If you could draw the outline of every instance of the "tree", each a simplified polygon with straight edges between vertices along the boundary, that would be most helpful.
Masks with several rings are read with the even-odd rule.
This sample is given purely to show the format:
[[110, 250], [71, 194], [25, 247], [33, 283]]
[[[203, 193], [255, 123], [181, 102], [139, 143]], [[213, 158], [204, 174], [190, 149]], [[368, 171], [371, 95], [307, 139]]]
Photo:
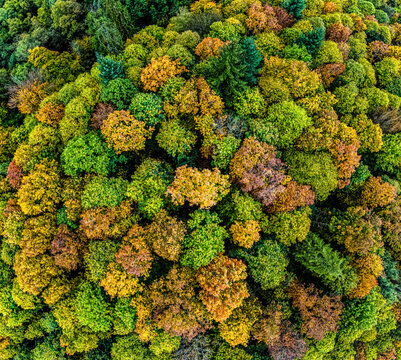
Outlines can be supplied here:
[[100, 73], [100, 78], [101, 78], [104, 85], [106, 85], [112, 80], [120, 78], [125, 78], [123, 64], [121, 61], [117, 61], [113, 60], [113, 58], [105, 56], [98, 56], [99, 69]]
[[295, 255], [295, 259], [299, 262], [315, 275], [319, 277], [321, 281], [333, 291], [339, 294], [349, 293], [356, 286], [357, 278], [355, 271], [349, 264], [349, 259], [341, 257], [339, 253], [332, 249], [330, 245], [324, 243], [320, 237], [313, 233], [310, 232], [306, 240], [297, 246]]
[[261, 310], [260, 305], [257, 300], [248, 299], [243, 301], [242, 305], [233, 310], [229, 318], [219, 324], [219, 332], [222, 338], [231, 346], [243, 345], [247, 346], [249, 340], [250, 340], [252, 328], [254, 324], [258, 319], [262, 311]]
[[84, 135], [75, 137], [70, 140], [65, 147], [61, 156], [60, 161], [65, 174], [67, 175], [76, 177], [84, 173], [94, 173], [105, 176], [109, 174], [113, 168], [112, 164], [116, 162], [117, 159], [115, 154], [112, 150], [108, 148], [105, 142], [98, 133], [92, 131]]
[[152, 317], [158, 328], [162, 329], [168, 333], [191, 340], [197, 335], [206, 331], [211, 325], [211, 319], [204, 306], [195, 296], [195, 290], [196, 282], [194, 272], [188, 268], [181, 268], [174, 266], [165, 277], [163, 277], [151, 284], [149, 288], [149, 296], [153, 309]]
[[55, 263], [58, 266], [70, 271], [76, 270], [82, 259], [84, 245], [85, 245], [84, 239], [80, 238], [79, 235], [69, 230], [65, 224], [61, 224], [58, 228], [56, 233], [52, 241], [51, 246], [51, 252], [54, 257]]
[[246, 265], [240, 260], [233, 259], [221, 254], [206, 266], [200, 268], [197, 272], [197, 280], [201, 288], [199, 297], [208, 310], [212, 314], [214, 321], [221, 322], [228, 318], [234, 309], [238, 308], [242, 304], [243, 300], [249, 295], [245, 281], [246, 277]]
[[54, 81], [57, 85], [61, 85], [66, 82], [75, 80], [76, 77], [83, 69], [80, 63], [78, 56], [74, 56], [70, 53], [66, 52], [59, 53], [59, 52], [50, 50], [44, 47], [36, 47], [29, 51], [28, 61], [35, 67], [42, 69], [48, 81]]
[[115, 262], [110, 262], [108, 266], [107, 265], [107, 270], [104, 276], [99, 283], [110, 297], [124, 298], [131, 297], [139, 292], [143, 291], [143, 288], [137, 277], [129, 274], [123, 269], [123, 267]]
[[164, 207], [167, 205], [167, 200], [166, 191], [173, 178], [173, 171], [171, 167], [168, 163], [153, 159], [147, 158], [135, 171], [131, 178], [132, 180], [128, 186], [126, 194], [129, 198], [133, 199], [138, 205], [138, 209], [141, 214], [147, 218], [150, 219]]
[[299, 183], [311, 186], [316, 195], [317, 199], [322, 200], [326, 199], [329, 196], [330, 192], [337, 188], [338, 184], [338, 175], [337, 170], [329, 154], [325, 153], [308, 153], [297, 151], [290, 151], [285, 157], [289, 166], [289, 174]]
[[225, 45], [225, 42], [218, 38], [205, 37], [196, 47], [195, 50], [195, 54], [201, 58], [201, 60], [206, 60], [211, 57], [216, 56], [218, 56], [220, 48]]
[[187, 165], [180, 166], [182, 167], [177, 168], [174, 180], [167, 190], [166, 194], [171, 195], [173, 204], [180, 205], [184, 205], [185, 201], [188, 201], [190, 205], [198, 205], [200, 209], [206, 209], [212, 207], [229, 192], [229, 184], [227, 175], [221, 175], [219, 169], [215, 168], [211, 171], [207, 169], [200, 171], [195, 168], [187, 167]]
[[137, 92], [137, 90], [129, 79], [124, 79], [119, 77], [109, 81], [103, 85], [100, 95], [100, 99], [105, 103], [110, 103], [118, 110], [122, 110], [128, 108], [133, 97]]
[[161, 98], [154, 94], [150, 93], [139, 93], [132, 98], [132, 100], [129, 109], [132, 114], [137, 120], [145, 122], [149, 126], [155, 126], [161, 123], [165, 120], [163, 109], [163, 102]]
[[167, 121], [162, 123], [159, 131], [156, 137], [157, 142], [160, 147], [167, 152], [167, 154], [178, 160], [181, 158], [185, 158], [191, 151], [196, 143], [197, 137], [193, 132], [185, 128], [179, 121], [175, 120]]
[[257, 74], [259, 73], [260, 67], [262, 60], [262, 58], [257, 48], [253, 37], [247, 37], [242, 41], [241, 45], [243, 49], [243, 62], [246, 66], [245, 70], [244, 79], [251, 87], [257, 84]]
[[46, 254], [39, 255], [35, 257], [30, 257], [20, 250], [15, 256], [14, 269], [16, 276], [16, 280], [20, 288], [24, 291], [34, 295], [39, 295], [44, 288], [49, 284], [52, 278], [61, 274], [60, 269], [56, 266], [52, 257]]
[[[314, 200], [313, 192], [306, 186], [300, 186], [293, 181], [289, 181], [286, 187], [284, 183], [289, 180], [286, 174], [286, 167], [284, 163], [276, 157], [276, 150], [273, 146], [256, 140], [253, 136], [245, 139], [241, 147], [235, 154], [230, 163], [230, 175], [233, 181], [237, 182], [241, 189], [246, 192], [250, 193], [255, 200], [260, 201], [265, 208], [275, 211], [275, 203], [278, 205], [286, 201], [289, 194], [292, 195], [292, 202], [285, 207], [285, 210], [293, 210], [298, 206], [303, 206], [312, 204]], [[295, 191], [297, 196], [293, 197]]]
[[57, 0], [51, 8], [51, 16], [55, 27], [60, 29], [61, 33], [69, 39], [73, 38], [74, 35], [82, 30], [82, 24], [81, 20], [82, 12], [82, 5], [74, 0], [70, 0], [66, 1]]
[[132, 203], [128, 200], [124, 200], [117, 206], [112, 208], [102, 207], [98, 207], [86, 210], [81, 213], [80, 227], [79, 228], [88, 239], [99, 239], [111, 237], [113, 238], [117, 238], [125, 234], [126, 232], [135, 220], [135, 216], [132, 212]]
[[256, 282], [260, 284], [262, 289], [266, 290], [275, 288], [285, 281], [287, 274], [287, 268], [289, 261], [285, 252], [275, 240], [262, 240], [257, 245], [249, 254], [245, 254], [244, 256], [247, 261], [250, 274]]
[[144, 149], [146, 139], [150, 137], [153, 131], [153, 128], [147, 129], [145, 127], [145, 123], [134, 118], [129, 111], [122, 110], [120, 111], [116, 111], [110, 114], [106, 120], [104, 120], [101, 129], [102, 133], [109, 147], [113, 147], [116, 153], [119, 154], [126, 151], [139, 151]]
[[156, 92], [165, 84], [168, 79], [179, 75], [186, 70], [185, 67], [181, 66], [179, 60], [171, 60], [167, 54], [157, 59], [152, 58], [150, 63], [142, 70], [141, 75], [141, 81], [145, 91], [151, 91]]
[[26, 82], [19, 85], [11, 89], [10, 97], [8, 102], [8, 106], [12, 108], [17, 108], [23, 114], [31, 114], [35, 112], [38, 108], [41, 102], [47, 95], [47, 83], [41, 82], [37, 80], [27, 80]]
[[276, 145], [280, 148], [291, 146], [294, 142], [302, 133], [304, 129], [312, 123], [305, 110], [293, 102], [287, 102], [287, 101], [272, 105], [269, 109], [268, 115], [266, 121], [272, 124], [276, 128], [278, 129], [279, 137]]
[[182, 251], [182, 245], [186, 232], [186, 227], [182, 221], [168, 215], [169, 214], [163, 209], [155, 215], [152, 223], [146, 228], [146, 236], [148, 241], [151, 245], [154, 252], [159, 256], [165, 259], [173, 261], [178, 261]]
[[37, 215], [46, 212], [56, 212], [56, 207], [60, 200], [60, 194], [61, 190], [60, 185], [60, 178], [55, 160], [49, 161], [45, 159], [34, 167], [34, 168], [27, 176], [23, 177], [21, 186], [18, 191], [18, 203], [21, 207], [22, 211], [27, 215]]
[[283, 5], [283, 8], [289, 13], [293, 15], [295, 19], [299, 20], [302, 16], [302, 11], [306, 8], [306, 4], [305, 0], [286, 0]]
[[93, 332], [105, 332], [111, 329], [112, 324], [111, 313], [110, 315], [111, 310], [109, 305], [104, 297], [102, 296], [100, 287], [89, 282], [82, 282], [78, 287], [74, 301], [74, 305], [77, 319], [82, 326], [88, 326]]
[[197, 210], [190, 215], [191, 219], [187, 223], [188, 232], [183, 241], [183, 254], [181, 258], [181, 264], [192, 268], [197, 269], [208, 264], [222, 252], [224, 251], [224, 241], [228, 236], [227, 232], [223, 227], [219, 225], [221, 221], [216, 213], [212, 213], [206, 210]]
[[286, 246], [290, 246], [298, 242], [302, 242], [308, 235], [311, 225], [310, 215], [312, 214], [311, 208], [307, 207], [298, 209], [292, 212], [280, 212], [265, 218], [261, 224], [263, 231], [267, 234], [274, 234], [278, 240]]
[[243, 57], [243, 51], [240, 45], [235, 42], [230, 42], [230, 43], [220, 48], [218, 56], [211, 57], [202, 68], [202, 74], [216, 93], [223, 98], [224, 102], [228, 107], [232, 106], [235, 99], [241, 92], [245, 90], [246, 83], [244, 79], [246, 67], [241, 60]]
[[121, 178], [109, 178], [102, 176], [94, 176], [85, 186], [82, 193], [81, 198], [82, 208], [86, 210], [91, 208], [98, 207], [114, 207], [120, 204], [124, 199], [128, 184], [128, 181]]
[[56, 221], [54, 214], [50, 214], [46, 213], [46, 214], [35, 217], [31, 217], [26, 220], [24, 224], [24, 229], [22, 233], [22, 238], [19, 245], [24, 253], [30, 257], [33, 257], [44, 253], [50, 249], [52, 239], [55, 234], [56, 230]]
[[136, 277], [142, 276], [146, 276], [152, 265], [153, 257], [146, 241], [146, 237], [144, 229], [138, 225], [133, 225], [123, 239], [123, 241], [119, 249], [115, 255], [117, 263], [121, 265], [127, 273]]
[[257, 221], [253, 220], [247, 220], [249, 221], [241, 222], [236, 221], [231, 225], [230, 230], [232, 237], [233, 242], [238, 245], [247, 248], [251, 248], [254, 243], [259, 241], [260, 237], [259, 233], [261, 229]]
[[289, 290], [292, 300], [293, 307], [295, 307], [300, 313], [302, 321], [301, 330], [307, 337], [321, 340], [330, 332], [335, 332], [337, 331], [343, 304], [339, 296], [335, 296], [323, 295], [321, 291], [312, 284], [307, 286], [296, 281], [290, 285], [291, 286]]

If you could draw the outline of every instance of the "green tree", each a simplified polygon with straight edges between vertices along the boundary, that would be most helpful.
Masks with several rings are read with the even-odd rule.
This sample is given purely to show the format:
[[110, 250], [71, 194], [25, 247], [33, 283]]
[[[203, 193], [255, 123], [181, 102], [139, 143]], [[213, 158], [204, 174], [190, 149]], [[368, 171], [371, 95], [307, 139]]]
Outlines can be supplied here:
[[109, 178], [102, 176], [95, 176], [86, 184], [82, 193], [81, 198], [82, 209], [87, 209], [99, 206], [114, 207], [120, 204], [125, 197], [126, 190], [128, 185], [128, 181], [121, 178]]
[[311, 120], [304, 109], [291, 101], [285, 101], [280, 103], [272, 105], [269, 109], [268, 115], [266, 121], [272, 124], [278, 129], [278, 134], [277, 144], [273, 144], [281, 148], [291, 146], [294, 142], [302, 133], [305, 128], [312, 124]]
[[110, 57], [106, 56], [99, 55], [97, 60], [99, 64], [100, 77], [102, 80], [104, 84], [108, 84], [108, 82], [114, 79], [119, 78], [123, 78], [125, 77], [123, 65], [122, 61], [117, 61]]
[[78, 287], [74, 302], [75, 309], [77, 318], [80, 324], [84, 326], [88, 326], [93, 332], [105, 332], [111, 329], [112, 323], [111, 311], [110, 306], [104, 297], [102, 296], [100, 287], [89, 282], [83, 282]]
[[339, 294], [346, 294], [356, 286], [357, 277], [354, 269], [349, 264], [349, 260], [340, 256], [340, 253], [332, 249], [332, 247], [324, 242], [319, 236], [310, 232], [305, 241], [297, 246], [295, 255], [295, 259], [299, 262], [315, 275], [321, 279], [321, 281], [333, 291]]
[[338, 175], [337, 170], [329, 154], [324, 152], [316, 153], [309, 153], [297, 151], [289, 151], [285, 156], [285, 158], [289, 167], [289, 175], [293, 177], [298, 182], [302, 184], [310, 185], [314, 191], [317, 199], [324, 200], [329, 196], [330, 192], [337, 188], [338, 182]]
[[188, 233], [184, 239], [183, 246], [183, 254], [181, 258], [182, 265], [191, 267], [197, 269], [210, 263], [220, 253], [224, 251], [224, 240], [228, 237], [228, 233], [223, 227], [219, 225], [221, 221], [216, 213], [212, 213], [206, 210], [197, 210], [189, 216], [192, 218], [187, 222]]
[[257, 84], [257, 74], [259, 73], [260, 67], [262, 61], [262, 57], [259, 52], [255, 44], [255, 41], [253, 37], [245, 37], [241, 44], [243, 51], [242, 59], [245, 66], [244, 79], [248, 84], [248, 85], [253, 86]]
[[293, 15], [295, 19], [299, 20], [302, 16], [302, 12], [306, 7], [306, 1], [304, 0], [285, 0], [283, 4], [283, 8], [289, 13]]
[[141, 214], [147, 218], [151, 219], [156, 214], [167, 205], [167, 199], [165, 195], [168, 185], [173, 181], [173, 171], [171, 167], [168, 163], [148, 158], [138, 167], [132, 177], [132, 180], [127, 189], [127, 196], [133, 199], [138, 205], [138, 209]]
[[227, 106], [231, 107], [235, 99], [245, 90], [246, 84], [244, 78], [246, 70], [246, 66], [241, 60], [243, 56], [243, 51], [239, 43], [232, 42], [220, 48], [218, 56], [212, 57], [202, 66], [202, 73], [214, 91], [216, 91], [217, 95], [221, 96]]
[[158, 96], [152, 93], [139, 93], [134, 96], [129, 107], [130, 111], [136, 119], [145, 122], [149, 126], [154, 126], [161, 123], [165, 120], [163, 109], [163, 100]]
[[252, 250], [248, 254], [244, 254], [244, 257], [247, 261], [250, 274], [256, 282], [258, 282], [261, 286], [263, 290], [278, 288], [286, 279], [288, 273], [287, 268], [289, 261], [284, 249], [275, 241], [266, 239], [258, 242]]
[[103, 84], [100, 96], [101, 101], [106, 103], [110, 103], [115, 106], [117, 110], [122, 110], [128, 108], [132, 98], [137, 92], [137, 90], [134, 86], [129, 79], [117, 77], [118, 78], [112, 79], [105, 84]]
[[64, 149], [60, 159], [61, 161], [61, 165], [65, 174], [71, 176], [78, 176], [84, 173], [94, 173], [107, 176], [112, 170], [114, 165], [118, 160], [113, 150], [110, 149], [100, 135], [96, 132], [90, 132], [85, 135], [77, 136], [73, 138], [69, 141]]

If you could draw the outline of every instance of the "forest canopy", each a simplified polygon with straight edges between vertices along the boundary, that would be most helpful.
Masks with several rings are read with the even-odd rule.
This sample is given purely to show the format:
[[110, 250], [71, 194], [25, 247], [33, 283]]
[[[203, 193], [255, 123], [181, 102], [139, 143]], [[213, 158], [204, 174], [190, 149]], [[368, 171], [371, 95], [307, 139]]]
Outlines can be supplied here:
[[401, 360], [401, 72], [401, 0], [0, 0], [0, 360]]

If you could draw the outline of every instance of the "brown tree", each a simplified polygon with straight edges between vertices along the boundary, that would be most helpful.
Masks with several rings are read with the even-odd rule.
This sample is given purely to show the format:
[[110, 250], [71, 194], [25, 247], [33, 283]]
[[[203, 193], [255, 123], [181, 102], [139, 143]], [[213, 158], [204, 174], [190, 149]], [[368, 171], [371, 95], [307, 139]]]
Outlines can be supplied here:
[[336, 332], [338, 328], [338, 324], [340, 320], [340, 316], [343, 306], [340, 296], [335, 296], [323, 295], [322, 291], [316, 288], [313, 284], [305, 285], [297, 281], [294, 281], [289, 289], [289, 293], [292, 298], [292, 305], [300, 312], [300, 316], [302, 320], [301, 328], [301, 332], [310, 338], [321, 340], [329, 332]]

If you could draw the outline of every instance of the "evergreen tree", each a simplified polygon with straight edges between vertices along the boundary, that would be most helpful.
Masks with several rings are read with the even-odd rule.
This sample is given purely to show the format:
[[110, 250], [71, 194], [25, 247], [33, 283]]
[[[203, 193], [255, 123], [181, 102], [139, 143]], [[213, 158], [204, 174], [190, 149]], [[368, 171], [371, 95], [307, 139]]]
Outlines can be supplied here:
[[246, 88], [246, 82], [244, 81], [246, 69], [246, 65], [243, 64], [242, 60], [244, 52], [239, 44], [235, 42], [232, 42], [227, 45], [222, 47], [219, 53], [219, 56], [213, 57], [204, 65], [202, 71], [208, 83], [217, 94], [222, 97], [226, 105], [230, 107], [232, 106], [234, 101]]
[[297, 20], [302, 18], [302, 11], [306, 8], [306, 4], [305, 0], [285, 0], [283, 4], [284, 9], [289, 13], [293, 15], [296, 20], [297, 18]]
[[244, 80], [251, 86], [256, 85], [257, 81], [257, 75], [260, 69], [260, 65], [262, 61], [262, 57], [256, 47], [255, 42], [253, 37], [246, 37], [243, 41], [241, 45], [243, 50], [243, 64], [246, 66], [244, 76]]
[[114, 79], [119, 78], [125, 78], [123, 65], [121, 61], [116, 61], [111, 58], [112, 57], [107, 57], [100, 55], [99, 55], [97, 60], [99, 64], [100, 76], [104, 84], [108, 84], [108, 82]]
[[338, 252], [332, 249], [330, 245], [324, 243], [324, 242], [320, 237], [310, 232], [307, 239], [296, 248], [295, 259], [320, 278], [324, 284], [334, 291], [340, 294], [343, 294], [354, 288], [356, 285], [357, 276], [354, 269], [349, 264], [348, 259], [341, 257]]
[[325, 36], [325, 28], [323, 27], [319, 27], [314, 29], [313, 30], [301, 35], [298, 40], [298, 44], [301, 46], [305, 46], [309, 54], [314, 55], [318, 52], [321, 46]]

